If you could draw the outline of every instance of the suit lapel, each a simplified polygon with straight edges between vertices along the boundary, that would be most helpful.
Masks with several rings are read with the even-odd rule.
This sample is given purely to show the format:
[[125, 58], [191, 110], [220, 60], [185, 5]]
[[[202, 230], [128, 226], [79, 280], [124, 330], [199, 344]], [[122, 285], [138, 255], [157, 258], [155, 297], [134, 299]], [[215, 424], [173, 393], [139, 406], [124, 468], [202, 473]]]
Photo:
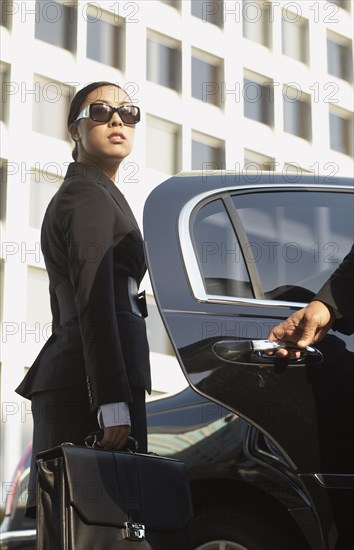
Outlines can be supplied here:
[[132, 211], [128, 203], [125, 198], [121, 192], [113, 182], [107, 177], [107, 181], [102, 182], [110, 195], [119, 207], [123, 213], [129, 220], [135, 228], [140, 234], [140, 230], [136, 220]]

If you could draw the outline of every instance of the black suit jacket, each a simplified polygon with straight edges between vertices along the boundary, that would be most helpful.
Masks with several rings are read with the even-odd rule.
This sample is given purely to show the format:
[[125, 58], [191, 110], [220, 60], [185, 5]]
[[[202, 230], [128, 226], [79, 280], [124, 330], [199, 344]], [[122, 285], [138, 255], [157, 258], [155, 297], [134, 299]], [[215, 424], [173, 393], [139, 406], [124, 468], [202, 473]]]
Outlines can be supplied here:
[[322, 301], [333, 308], [335, 311], [337, 319], [332, 327], [346, 334], [350, 334], [354, 332], [354, 244], [350, 251], [345, 257], [340, 265], [321, 289], [314, 298]]
[[151, 391], [149, 356], [145, 320], [132, 304], [135, 294], [131, 283], [139, 285], [146, 271], [143, 242], [138, 226], [129, 206], [121, 192], [98, 167], [75, 162], [70, 164], [64, 182], [49, 204], [44, 217], [41, 233], [41, 245], [50, 282], [49, 288], [53, 323], [53, 332], [16, 391], [29, 399], [34, 392], [86, 384], [91, 410], [95, 411], [100, 404], [132, 400], [130, 385], [139, 386]]

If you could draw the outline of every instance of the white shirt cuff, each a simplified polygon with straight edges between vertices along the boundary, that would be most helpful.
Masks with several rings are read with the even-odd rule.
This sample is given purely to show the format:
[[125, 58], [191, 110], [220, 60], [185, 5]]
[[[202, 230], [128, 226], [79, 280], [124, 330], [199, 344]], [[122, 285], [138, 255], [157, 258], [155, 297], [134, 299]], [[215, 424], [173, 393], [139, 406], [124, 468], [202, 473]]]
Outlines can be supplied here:
[[127, 403], [123, 402], [116, 403], [112, 403], [106, 404], [101, 405], [98, 409], [97, 418], [100, 428], [102, 428], [120, 425], [131, 425], [130, 415], [129, 410]]

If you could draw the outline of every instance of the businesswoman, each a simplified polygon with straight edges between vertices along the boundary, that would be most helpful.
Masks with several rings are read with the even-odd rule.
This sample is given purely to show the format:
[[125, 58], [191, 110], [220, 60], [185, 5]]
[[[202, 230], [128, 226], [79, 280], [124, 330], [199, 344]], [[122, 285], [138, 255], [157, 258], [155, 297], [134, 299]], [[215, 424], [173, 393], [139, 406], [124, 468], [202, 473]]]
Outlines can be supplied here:
[[68, 128], [75, 145], [73, 152], [74, 162], [70, 164], [62, 185], [49, 204], [44, 217], [41, 233], [41, 245], [49, 278], [50, 301], [53, 318], [53, 332], [17, 390], [19, 394], [31, 400], [34, 424], [32, 461], [26, 515], [35, 516], [35, 488], [36, 474], [35, 457], [37, 453], [66, 441], [82, 445], [85, 437], [91, 431], [103, 428], [104, 434], [100, 444], [104, 447], [114, 449], [125, 447], [129, 433], [138, 440], [140, 452], [146, 451], [147, 439], [145, 404], [145, 391], [151, 391], [148, 341], [146, 336], [144, 295], [138, 294], [138, 288], [146, 270], [142, 238], [137, 223], [127, 202], [114, 182], [121, 162], [132, 151], [136, 124], [140, 119], [140, 112], [120, 86], [107, 82], [95, 82], [80, 90], [72, 100], [68, 120]]

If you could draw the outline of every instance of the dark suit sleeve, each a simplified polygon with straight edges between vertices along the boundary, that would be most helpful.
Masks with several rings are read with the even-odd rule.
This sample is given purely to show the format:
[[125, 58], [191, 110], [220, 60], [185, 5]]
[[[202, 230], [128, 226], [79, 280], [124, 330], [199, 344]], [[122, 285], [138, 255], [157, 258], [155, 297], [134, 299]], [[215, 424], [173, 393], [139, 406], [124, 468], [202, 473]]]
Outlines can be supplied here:
[[354, 244], [350, 251], [345, 257], [342, 262], [330, 278], [319, 291], [314, 299], [320, 300], [333, 308], [337, 319], [333, 326], [334, 329], [349, 335], [354, 332]]
[[50, 303], [52, 314], [52, 333], [54, 333], [55, 329], [59, 326], [60, 322], [60, 311], [57, 297], [55, 293], [55, 290], [51, 287], [49, 288], [50, 298]]
[[74, 291], [76, 308], [78, 314], [83, 345], [85, 364], [91, 409], [95, 410], [101, 404], [123, 401], [130, 402], [132, 398], [123, 356], [115, 311], [113, 275], [113, 256], [115, 228], [117, 223], [117, 210], [114, 203], [103, 186], [96, 183], [79, 180], [70, 185], [63, 195], [57, 207], [57, 218], [67, 246], [68, 254], [68, 271]]

